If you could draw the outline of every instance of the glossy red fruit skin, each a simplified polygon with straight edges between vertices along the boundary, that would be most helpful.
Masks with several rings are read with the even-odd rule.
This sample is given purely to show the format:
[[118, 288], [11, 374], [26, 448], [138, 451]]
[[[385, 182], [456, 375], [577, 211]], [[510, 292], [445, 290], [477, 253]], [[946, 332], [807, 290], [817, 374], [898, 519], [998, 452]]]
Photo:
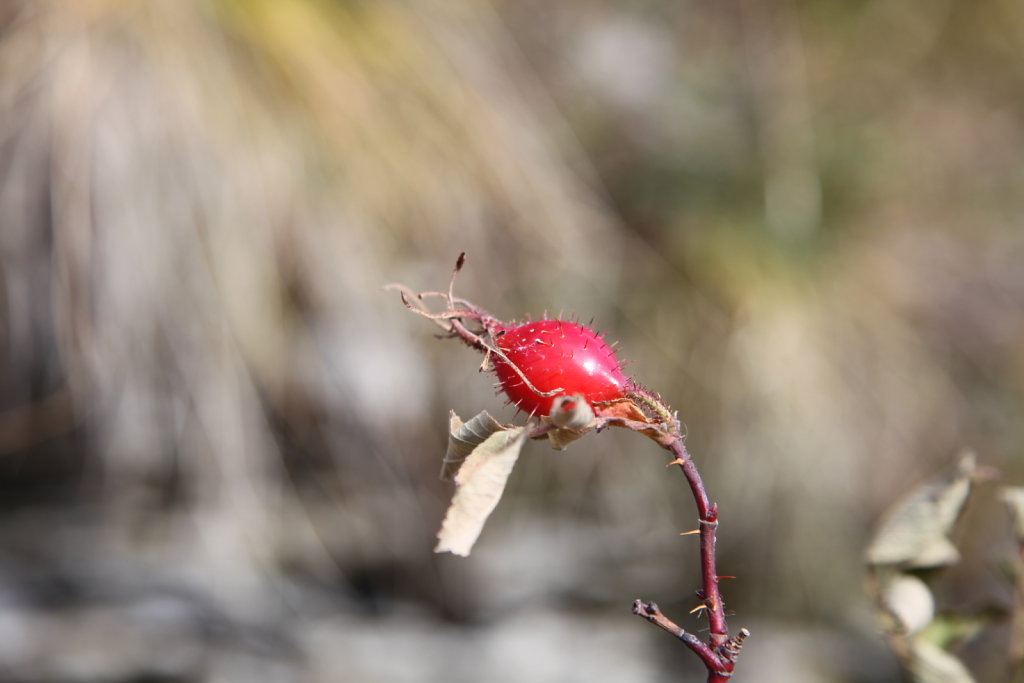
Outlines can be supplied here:
[[521, 411], [534, 415], [548, 416], [554, 397], [565, 394], [581, 394], [590, 404], [621, 398], [628, 385], [628, 381], [613, 350], [592, 330], [580, 324], [559, 320], [544, 320], [502, 327], [495, 335], [497, 346], [514, 365], [519, 368], [532, 385], [542, 393], [561, 388], [557, 395], [543, 396], [531, 389], [507, 362], [500, 357], [492, 356], [492, 364], [502, 390]]

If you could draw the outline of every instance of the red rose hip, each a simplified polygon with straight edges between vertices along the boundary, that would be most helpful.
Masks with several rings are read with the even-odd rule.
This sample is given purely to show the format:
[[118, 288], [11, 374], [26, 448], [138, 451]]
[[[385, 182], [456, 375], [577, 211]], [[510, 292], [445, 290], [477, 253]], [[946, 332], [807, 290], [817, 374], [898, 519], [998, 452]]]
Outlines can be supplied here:
[[[612, 349], [591, 329], [576, 323], [559, 320], [544, 320], [500, 328], [496, 335], [496, 345], [509, 361], [497, 356], [492, 356], [493, 366], [501, 387], [512, 403], [528, 414], [549, 415], [554, 397], [565, 394], [581, 394], [590, 404], [621, 398], [628, 382]], [[549, 396], [541, 395], [557, 389], [562, 390]], [[521, 377], [509, 362], [521, 371]]]

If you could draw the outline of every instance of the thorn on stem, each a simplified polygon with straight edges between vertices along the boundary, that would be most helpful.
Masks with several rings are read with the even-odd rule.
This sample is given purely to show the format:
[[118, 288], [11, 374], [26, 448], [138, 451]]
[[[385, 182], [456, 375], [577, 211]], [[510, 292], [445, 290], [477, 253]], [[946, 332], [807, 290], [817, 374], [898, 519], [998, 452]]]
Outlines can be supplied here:
[[694, 529], [686, 532], [682, 532], [678, 535], [685, 536], [699, 534], [701, 529], [697, 528], [699, 529]]

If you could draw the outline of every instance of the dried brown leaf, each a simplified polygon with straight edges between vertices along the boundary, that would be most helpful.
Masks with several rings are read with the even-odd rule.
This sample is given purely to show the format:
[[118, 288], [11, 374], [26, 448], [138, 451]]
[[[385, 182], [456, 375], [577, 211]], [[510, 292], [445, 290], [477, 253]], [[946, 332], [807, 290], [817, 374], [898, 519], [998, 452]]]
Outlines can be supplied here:
[[435, 552], [450, 552], [463, 556], [468, 556], [486, 521], [500, 499], [513, 467], [526, 440], [527, 430], [523, 427], [507, 427], [497, 422], [486, 411], [464, 424], [453, 411], [450, 417], [450, 438], [443, 473], [454, 477], [456, 490], [441, 527]]
[[948, 566], [959, 561], [960, 554], [948, 537], [959, 517], [968, 498], [977, 469], [974, 454], [965, 454], [952, 470], [916, 488], [905, 498], [892, 508], [866, 551], [866, 561], [873, 565], [892, 565], [909, 569]]
[[498, 422], [486, 411], [482, 411], [467, 423], [463, 423], [453, 410], [450, 413], [448, 447], [442, 463], [441, 479], [452, 481], [464, 461], [474, 450], [478, 446], [494, 433], [507, 429], [507, 427]]
[[650, 421], [640, 408], [630, 399], [626, 398], [600, 403], [595, 406], [597, 414], [602, 417], [623, 419], [635, 422], [649, 423]]
[[609, 426], [626, 428], [649, 437], [664, 447], [676, 438], [671, 431], [665, 429], [663, 424], [652, 420], [630, 399], [626, 398], [597, 404], [594, 406], [597, 416], [607, 419]]

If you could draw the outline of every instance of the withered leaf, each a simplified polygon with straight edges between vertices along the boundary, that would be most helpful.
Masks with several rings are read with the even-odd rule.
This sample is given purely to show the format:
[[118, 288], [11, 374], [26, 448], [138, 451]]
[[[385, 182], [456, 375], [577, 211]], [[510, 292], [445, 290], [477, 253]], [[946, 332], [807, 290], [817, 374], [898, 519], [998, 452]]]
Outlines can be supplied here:
[[1014, 532], [1019, 543], [1024, 543], [1024, 487], [1003, 487], [1000, 493], [1000, 498], [1009, 508], [1014, 528]]
[[435, 552], [450, 552], [463, 556], [468, 556], [486, 521], [500, 499], [512, 469], [526, 440], [527, 430], [523, 427], [508, 427], [500, 424], [485, 411], [464, 424], [453, 411], [450, 416], [450, 437], [442, 474], [448, 478], [454, 476], [456, 490], [441, 527]]
[[893, 565], [908, 569], [948, 566], [959, 561], [959, 553], [948, 537], [960, 515], [969, 495], [977, 468], [974, 454], [968, 454], [963, 456], [952, 470], [912, 490], [906, 498], [892, 508], [866, 550], [866, 561], [873, 565]]
[[452, 409], [449, 419], [449, 439], [446, 453], [442, 463], [441, 479], [446, 480], [452, 480], [464, 461], [474, 450], [478, 446], [494, 433], [509, 429], [495, 420], [487, 411], [483, 411], [465, 424]]

